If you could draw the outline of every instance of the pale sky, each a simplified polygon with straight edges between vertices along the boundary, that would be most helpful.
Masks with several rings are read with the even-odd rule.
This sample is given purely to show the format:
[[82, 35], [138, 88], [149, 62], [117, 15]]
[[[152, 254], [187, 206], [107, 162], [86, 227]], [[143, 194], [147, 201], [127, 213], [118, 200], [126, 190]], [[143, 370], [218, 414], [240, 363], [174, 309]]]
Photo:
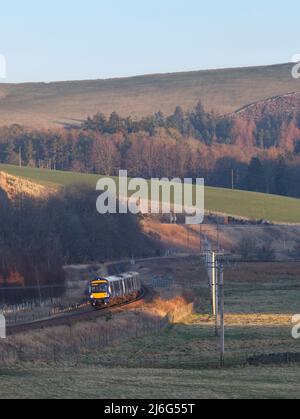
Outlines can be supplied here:
[[294, 54], [300, 54], [299, 20], [300, 12], [300, 2], [295, 0], [254, 0], [247, 2], [236, 0], [187, 0], [183, 1], [175, 0], [112, 0], [108, 1], [96, 0], [77, 1], [73, 0], [12, 0], [1, 3], [0, 22], [0, 53], [6, 57], [7, 67], [7, 82], [44, 81], [105, 78], [142, 74], [243, 66], [289, 62]]

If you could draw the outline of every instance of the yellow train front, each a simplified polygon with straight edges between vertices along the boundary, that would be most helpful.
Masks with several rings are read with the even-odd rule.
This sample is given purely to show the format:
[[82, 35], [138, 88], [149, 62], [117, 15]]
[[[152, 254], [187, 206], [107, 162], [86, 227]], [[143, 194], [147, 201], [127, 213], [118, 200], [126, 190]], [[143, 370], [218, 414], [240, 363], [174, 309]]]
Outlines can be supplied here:
[[98, 278], [90, 282], [89, 293], [89, 301], [93, 307], [104, 306], [110, 304], [121, 304], [121, 303], [133, 300], [138, 297], [142, 289], [141, 281], [137, 272], [128, 272], [120, 275], [100, 278]]
[[105, 278], [98, 278], [90, 282], [89, 291], [89, 301], [93, 307], [110, 304], [109, 303], [110, 301], [109, 284], [108, 280]]

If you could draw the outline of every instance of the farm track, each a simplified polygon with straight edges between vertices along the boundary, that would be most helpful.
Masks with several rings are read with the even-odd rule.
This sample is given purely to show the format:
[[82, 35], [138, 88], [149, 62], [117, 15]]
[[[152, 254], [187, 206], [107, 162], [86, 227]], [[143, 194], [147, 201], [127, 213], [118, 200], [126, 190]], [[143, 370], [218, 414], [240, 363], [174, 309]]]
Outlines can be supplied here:
[[120, 313], [126, 310], [130, 307], [130, 309], [140, 304], [146, 297], [150, 297], [152, 293], [144, 286], [142, 292], [138, 298], [132, 301], [127, 301], [121, 304], [105, 307], [95, 310], [91, 308], [84, 309], [80, 309], [74, 312], [69, 313], [54, 317], [50, 319], [44, 319], [37, 321], [18, 325], [8, 326], [7, 329], [7, 336], [12, 336], [17, 334], [24, 333], [30, 331], [42, 329], [50, 327], [65, 326], [65, 325], [69, 326], [79, 321], [88, 321], [96, 318], [103, 317], [110, 313], [115, 314]]

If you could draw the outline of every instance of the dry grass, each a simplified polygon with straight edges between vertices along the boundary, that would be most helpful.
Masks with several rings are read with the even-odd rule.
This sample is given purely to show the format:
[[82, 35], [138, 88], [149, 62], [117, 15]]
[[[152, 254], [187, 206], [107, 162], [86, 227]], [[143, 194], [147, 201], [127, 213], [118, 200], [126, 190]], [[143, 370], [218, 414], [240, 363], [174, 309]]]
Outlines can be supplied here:
[[297, 286], [300, 275], [300, 262], [289, 262], [271, 263], [265, 262], [245, 263], [241, 263], [238, 265], [238, 269], [235, 267], [227, 269], [225, 274], [228, 281], [233, 282], [242, 282], [254, 284], [271, 283], [286, 283], [287, 280], [294, 280]]
[[180, 309], [188, 304], [187, 300], [182, 296], [177, 296], [171, 299], [165, 299], [161, 297], [157, 297], [148, 305], [146, 307], [147, 312], [162, 317], [176, 310]]
[[225, 316], [225, 320], [227, 327], [239, 326], [252, 327], [289, 327], [290, 329], [292, 322], [292, 315], [284, 314], [265, 314], [261, 313], [257, 314], [249, 313], [244, 314], [229, 314]]
[[33, 83], [17, 85], [0, 84], [0, 116], [1, 124], [5, 125], [16, 123], [32, 126], [51, 126], [67, 123], [76, 124], [86, 117], [100, 111], [107, 114], [116, 111], [123, 115], [143, 116], [151, 114], [160, 110], [167, 114], [173, 112], [176, 105], [181, 105], [184, 109], [192, 108], [200, 98], [208, 110], [214, 109], [220, 113], [229, 113], [248, 104], [274, 96], [299, 91], [299, 83], [291, 77], [291, 64], [274, 66], [260, 67], [154, 75], [110, 80], [78, 81], [46, 84], [40, 83]]
[[[299, 240], [300, 226], [277, 225], [267, 226], [239, 225], [205, 224], [201, 225], [201, 231], [199, 226], [193, 226], [166, 224], [162, 223], [155, 219], [147, 218], [141, 223], [145, 233], [158, 238], [169, 248], [173, 248], [188, 252], [198, 252], [206, 237], [215, 247], [219, 241], [221, 248], [231, 251], [237, 248], [242, 241], [247, 240], [254, 241], [257, 248], [270, 247], [279, 255], [283, 255], [286, 257], [288, 251], [293, 252]], [[249, 268], [249, 273], [253, 271]], [[201, 241], [200, 238], [200, 230], [201, 232]]]
[[4, 172], [0, 171], [0, 187], [7, 195], [8, 199], [14, 199], [20, 195], [31, 197], [40, 198], [46, 197], [50, 194], [54, 192], [54, 189], [50, 189], [38, 184], [25, 179], [8, 174]]

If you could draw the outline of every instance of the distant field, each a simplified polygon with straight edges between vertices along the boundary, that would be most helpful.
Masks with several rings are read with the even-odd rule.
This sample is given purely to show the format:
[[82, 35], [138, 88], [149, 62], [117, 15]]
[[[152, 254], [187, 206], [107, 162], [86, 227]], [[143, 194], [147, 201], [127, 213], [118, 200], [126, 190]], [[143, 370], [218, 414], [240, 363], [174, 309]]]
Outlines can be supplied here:
[[138, 117], [154, 113], [160, 110], [167, 114], [171, 114], [177, 105], [181, 105], [185, 109], [191, 109], [200, 99], [207, 110], [213, 109], [222, 114], [232, 112], [248, 104], [274, 96], [300, 91], [300, 82], [292, 78], [291, 73], [292, 63], [272, 66], [201, 71], [167, 74], [158, 74], [120, 79], [76, 81], [50, 83], [6, 84], [0, 84], [0, 125], [6, 125], [16, 123], [34, 127], [47, 126], [59, 126], [66, 123], [76, 124], [88, 116], [100, 112], [107, 114], [116, 111], [123, 115], [130, 115]]
[[[256, 219], [263, 219], [280, 223], [300, 223], [300, 200], [291, 198], [241, 191], [234, 191], [226, 189], [206, 187], [205, 204], [206, 211], [217, 212], [225, 214]], [[98, 175], [45, 170], [43, 169], [21, 168], [14, 166], [0, 164], [0, 171], [4, 171], [10, 174], [28, 179], [40, 184], [55, 187], [60, 187], [76, 183], [86, 183], [90, 185], [95, 186], [100, 176]]]

